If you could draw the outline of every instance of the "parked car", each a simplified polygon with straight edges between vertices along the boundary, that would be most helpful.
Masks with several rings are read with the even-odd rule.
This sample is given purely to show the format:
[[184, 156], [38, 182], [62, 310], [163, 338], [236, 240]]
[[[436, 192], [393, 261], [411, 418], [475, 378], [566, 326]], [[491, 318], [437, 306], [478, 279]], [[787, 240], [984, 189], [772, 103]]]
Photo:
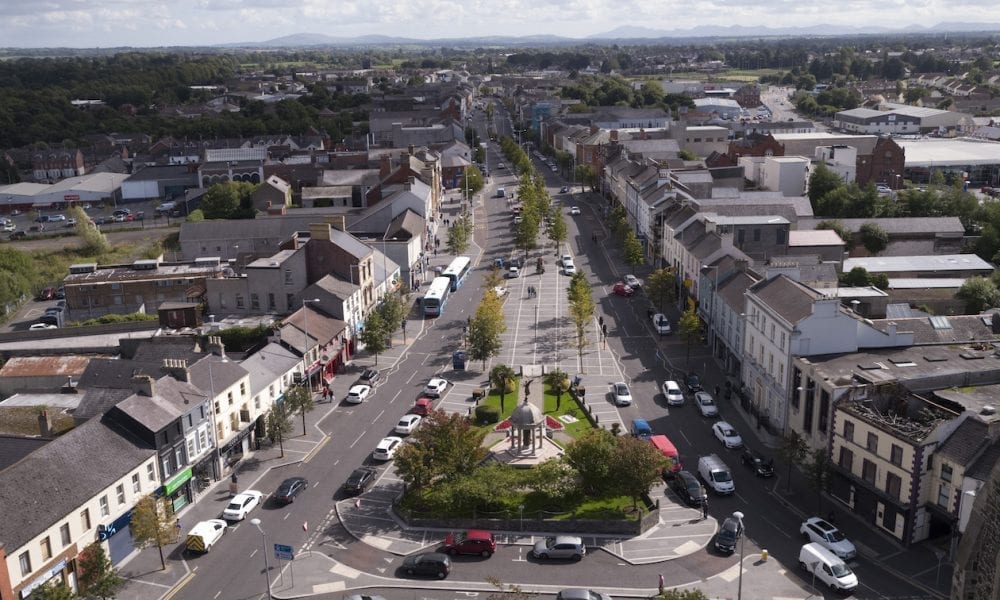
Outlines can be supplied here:
[[66, 228], [70, 228], [75, 227], [77, 222], [75, 218], [68, 218], [70, 219], [65, 219], [65, 222], [64, 227]]
[[568, 193], [569, 191], [569, 187], [567, 186], [562, 186], [560, 189], [560, 193]]
[[395, 434], [408, 435], [414, 432], [421, 422], [422, 418], [420, 415], [410, 413], [403, 416], [398, 422], [394, 429]]
[[757, 476], [764, 477], [769, 477], [774, 476], [773, 459], [769, 459], [747, 447], [743, 451], [740, 458], [741, 463], [752, 469]]
[[280, 484], [273, 497], [276, 502], [283, 504], [288, 504], [294, 502], [295, 497], [304, 491], [308, 485], [308, 481], [302, 477], [293, 477], [285, 480]]
[[612, 600], [611, 596], [606, 594], [587, 589], [579, 588], [571, 588], [560, 590], [556, 596], [556, 600]]
[[706, 392], [700, 391], [695, 394], [695, 403], [703, 417], [718, 417], [718, 409], [711, 395]]
[[27, 239], [27, 232], [23, 230], [19, 230], [12, 233], [9, 237], [10, 241], [11, 240]]
[[712, 429], [715, 436], [727, 449], [737, 449], [743, 447], [743, 442], [741, 437], [735, 429], [727, 421], [718, 421], [713, 424]]
[[502, 299], [502, 298], [506, 297], [509, 292], [508, 288], [504, 286], [494, 286], [493, 290], [497, 297]]
[[641, 287], [641, 283], [639, 279], [635, 275], [631, 274], [625, 274], [624, 281], [626, 284], [634, 289], [637, 289]]
[[686, 380], [686, 383], [689, 393], [693, 393], [698, 392], [703, 390], [703, 387], [697, 374], [689, 374]]
[[669, 321], [665, 315], [661, 313], [657, 313], [652, 316], [652, 322], [655, 329], [659, 335], [671, 334], [671, 326]]
[[562, 536], [550, 537], [538, 541], [534, 544], [531, 554], [534, 558], [543, 560], [552, 559], [561, 559], [580, 560], [586, 553], [586, 549], [581, 538], [576, 536]]
[[731, 516], [725, 519], [720, 527], [715, 539], [714, 546], [720, 552], [728, 554], [732, 554], [735, 550], [740, 537], [743, 532], [742, 526], [738, 518]]
[[16, 225], [12, 222], [8, 221], [3, 224], [0, 228], [4, 232], [12, 232], [16, 231]]
[[837, 527], [822, 518], [816, 517], [811, 517], [801, 524], [800, 534], [811, 542], [817, 543], [831, 551], [842, 560], [852, 560], [856, 555], [856, 548]]
[[403, 561], [401, 569], [408, 575], [428, 575], [443, 579], [450, 573], [451, 562], [448, 556], [442, 553], [436, 552], [430, 552], [407, 556]]
[[695, 475], [688, 471], [683, 470], [674, 474], [673, 478], [669, 480], [669, 484], [672, 490], [689, 506], [701, 506], [706, 500], [706, 496], [702, 485]]
[[564, 274], [569, 275], [574, 275], [577, 271], [575, 264], [571, 263], [563, 265]]
[[345, 400], [347, 403], [354, 404], [359, 404], [363, 403], [371, 392], [371, 387], [368, 385], [355, 385], [350, 388]]
[[427, 416], [433, 408], [433, 398], [425, 397], [420, 397], [415, 402], [413, 407], [411, 408], [410, 413], [422, 416]]
[[55, 214], [49, 216], [49, 221], [58, 222], [63, 222], [67, 220], [66, 216], [62, 214]]
[[570, 216], [577, 216], [581, 214], [581, 209], [577, 206], [572, 206], [569, 211]]
[[227, 532], [227, 522], [221, 519], [211, 519], [199, 522], [189, 531], [185, 540], [185, 549], [189, 551], [206, 553], [209, 552], [214, 545]]
[[679, 406], [683, 405], [685, 399], [682, 391], [679, 385], [674, 381], [667, 380], [662, 385], [662, 392], [664, 395], [668, 406]]
[[423, 393], [424, 395], [436, 398], [441, 396], [448, 386], [448, 381], [442, 378], [432, 378], [425, 387]]
[[44, 323], [35, 323], [31, 325], [27, 328], [31, 331], [39, 330], [58, 329], [57, 325], [50, 324]]
[[496, 550], [496, 541], [494, 536], [490, 531], [476, 529], [472, 529], [462, 533], [448, 533], [441, 551], [451, 555], [478, 555], [489, 558]]
[[388, 461], [393, 459], [396, 452], [403, 441], [402, 438], [394, 436], [389, 436], [382, 439], [375, 448], [372, 453], [373, 460]]
[[56, 294], [56, 288], [52, 287], [47, 287], [40, 292], [38, 296], [38, 300], [50, 300], [55, 298]]
[[634, 295], [634, 289], [620, 281], [615, 283], [612, 289], [613, 294], [625, 297], [630, 297]]
[[629, 406], [632, 402], [632, 397], [628, 385], [623, 382], [617, 382], [612, 385], [612, 391], [614, 402], [616, 406]]
[[360, 374], [359, 380], [365, 382], [370, 385], [374, 384], [378, 380], [380, 376], [380, 372], [376, 369], [372, 368], [367, 368]]
[[256, 490], [248, 490], [234, 496], [222, 513], [222, 518], [226, 520], [231, 520], [240, 521], [246, 518], [247, 514], [259, 505], [263, 497], [263, 493]]
[[363, 493], [376, 479], [377, 469], [370, 467], [358, 467], [349, 476], [342, 487], [343, 491], [347, 494], [356, 495]]

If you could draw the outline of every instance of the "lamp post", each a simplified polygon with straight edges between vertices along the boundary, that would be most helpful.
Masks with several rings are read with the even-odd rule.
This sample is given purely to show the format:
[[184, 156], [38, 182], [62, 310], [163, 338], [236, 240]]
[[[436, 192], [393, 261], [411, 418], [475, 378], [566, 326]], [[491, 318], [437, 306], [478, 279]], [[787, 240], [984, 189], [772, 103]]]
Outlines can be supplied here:
[[740, 554], [738, 580], [738, 591], [737, 600], [741, 600], [742, 596], [742, 578], [744, 551], [744, 543], [745, 533], [743, 523], [744, 514], [739, 511], [734, 511], [733, 516], [739, 521], [740, 537]]
[[306, 303], [317, 303], [321, 301], [318, 297], [313, 299], [302, 299], [303, 317], [303, 328], [305, 340], [304, 367], [307, 383], [307, 388], [312, 399], [312, 389], [311, 374], [309, 371], [311, 364], [309, 357], [311, 348], [310, 343], [310, 339], [308, 333], [308, 311], [306, 308]]
[[265, 574], [267, 583], [267, 598], [272, 600], [271, 589], [271, 583], [269, 573], [269, 567], [267, 557], [267, 549], [265, 533], [261, 526], [261, 522], [259, 518], [253, 518], [250, 522], [260, 531], [262, 538], [262, 546], [265, 570]]

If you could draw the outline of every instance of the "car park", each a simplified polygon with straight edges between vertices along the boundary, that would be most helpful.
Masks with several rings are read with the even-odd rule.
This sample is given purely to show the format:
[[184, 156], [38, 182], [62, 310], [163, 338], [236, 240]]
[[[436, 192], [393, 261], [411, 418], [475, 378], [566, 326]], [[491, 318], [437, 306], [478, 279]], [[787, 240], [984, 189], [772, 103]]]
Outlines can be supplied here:
[[661, 388], [666, 400], [667, 406], [679, 406], [683, 405], [685, 399], [682, 391], [679, 385], [674, 381], [668, 380], [662, 384]]
[[394, 429], [395, 434], [408, 435], [414, 432], [420, 424], [423, 418], [420, 415], [410, 413], [401, 417]]
[[472, 529], [462, 533], [448, 533], [445, 539], [442, 551], [450, 555], [477, 555], [489, 558], [496, 550], [496, 541], [494, 536], [490, 531], [476, 529]]
[[372, 456], [373, 460], [388, 461], [393, 459], [399, 447], [403, 442], [402, 438], [394, 436], [389, 436], [381, 439], [373, 451]]
[[654, 328], [659, 335], [666, 335], [671, 333], [671, 326], [669, 321], [663, 313], [657, 313], [652, 316], [652, 321]]
[[641, 287], [641, 283], [639, 279], [635, 275], [631, 274], [627, 274], [623, 277], [626, 284], [634, 289], [637, 289]]
[[355, 495], [363, 493], [375, 480], [378, 470], [372, 467], [361, 467], [354, 469], [341, 488], [346, 494]]
[[350, 388], [345, 400], [347, 403], [354, 404], [361, 404], [366, 400], [371, 391], [371, 387], [367, 385], [355, 385]]
[[304, 491], [308, 485], [308, 481], [302, 477], [293, 477], [285, 480], [280, 484], [273, 497], [276, 502], [283, 504], [288, 504], [294, 502], [295, 497]]
[[448, 385], [448, 381], [442, 378], [432, 378], [425, 387], [422, 394], [435, 398], [440, 397], [446, 389]]
[[577, 206], [572, 206], [569, 211], [570, 216], [576, 216], [581, 214], [580, 208]]
[[51, 216], [49, 215], [38, 215], [34, 220], [35, 223], [47, 223], [53, 220]]
[[613, 294], [624, 297], [630, 297], [634, 295], [634, 290], [623, 282], [621, 281], [615, 283], [612, 289]]
[[738, 542], [743, 532], [742, 524], [738, 518], [731, 516], [725, 519], [721, 525], [715, 537], [714, 546], [717, 551], [727, 554], [732, 554], [735, 550]]
[[819, 517], [811, 517], [800, 525], [800, 534], [810, 542], [819, 544], [830, 551], [842, 560], [850, 560], [856, 557], [856, 548], [836, 526]]
[[741, 437], [735, 429], [727, 421], [717, 421], [712, 426], [713, 433], [718, 440], [728, 449], [737, 449], [743, 447], [743, 442]]
[[556, 600], [612, 600], [611, 596], [588, 589], [578, 588], [567, 588], [559, 591], [556, 595]]
[[263, 493], [256, 490], [248, 490], [232, 497], [229, 503], [222, 513], [222, 518], [229, 521], [241, 521], [255, 508], [259, 505], [263, 497]]
[[451, 562], [448, 556], [442, 553], [434, 552], [430, 552], [407, 556], [403, 561], [401, 568], [407, 575], [425, 575], [434, 576], [440, 579], [445, 578], [450, 572]]
[[575, 536], [565, 536], [561, 535], [543, 539], [536, 542], [531, 550], [531, 554], [534, 558], [543, 560], [552, 559], [559, 559], [580, 560], [586, 553], [586, 548], [583, 543], [582, 538]]
[[680, 498], [687, 505], [696, 507], [704, 504], [706, 500], [703, 487], [696, 477], [688, 471], [683, 470], [676, 473], [669, 483], [670, 487]]
[[374, 384], [380, 377], [380, 373], [377, 369], [371, 368], [367, 368], [360, 374], [359, 380], [365, 382], [369, 385]]
[[632, 397], [628, 385], [623, 382], [617, 382], [612, 385], [612, 393], [615, 405], [618, 406], [629, 406], [632, 402]]
[[754, 474], [760, 477], [770, 477], [774, 475], [773, 459], [766, 458], [761, 454], [745, 446], [740, 458], [741, 463], [753, 470]]
[[696, 392], [694, 397], [696, 406], [703, 417], [718, 417], [718, 408], [710, 394], [702, 391], [703, 392]]

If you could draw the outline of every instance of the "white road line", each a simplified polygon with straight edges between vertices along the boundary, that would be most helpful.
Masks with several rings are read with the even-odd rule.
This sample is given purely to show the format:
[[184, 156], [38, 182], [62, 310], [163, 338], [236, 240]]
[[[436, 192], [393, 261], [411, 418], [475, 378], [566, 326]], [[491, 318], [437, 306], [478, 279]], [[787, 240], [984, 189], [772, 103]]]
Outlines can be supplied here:
[[377, 416], [371, 421], [371, 424], [375, 425], [374, 424], [379, 421], [380, 418], [385, 412], [384, 408], [383, 410], [379, 412]]
[[355, 442], [351, 443], [349, 447], [353, 448], [361, 439], [364, 435], [365, 435], [366, 431], [362, 431], [354, 441]]
[[784, 529], [765, 517], [761, 516], [760, 518], [764, 521], [771, 525], [778, 533], [780, 533], [790, 539], [793, 537], [784, 530]]

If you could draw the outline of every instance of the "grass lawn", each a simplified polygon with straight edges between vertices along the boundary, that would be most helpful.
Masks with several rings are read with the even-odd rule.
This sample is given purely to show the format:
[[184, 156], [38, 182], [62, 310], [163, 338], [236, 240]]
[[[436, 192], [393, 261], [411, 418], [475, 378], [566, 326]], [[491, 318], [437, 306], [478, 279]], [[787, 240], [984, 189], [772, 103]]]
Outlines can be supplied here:
[[571, 415], [578, 420], [574, 423], [563, 423], [566, 433], [574, 438], [578, 438], [593, 428], [585, 412], [568, 392], [563, 394], [559, 409], [556, 408], [557, 404], [557, 400], [556, 395], [551, 393], [547, 390], [544, 397], [544, 413], [558, 419], [563, 415]]
[[[520, 381], [517, 379], [513, 391], [506, 394], [504, 398], [504, 409], [501, 413], [500, 418], [501, 422], [510, 416], [514, 409], [522, 400], [520, 392]], [[496, 391], [491, 389], [485, 398], [479, 401], [479, 405], [491, 406], [500, 411], [501, 405], [500, 394]], [[492, 428], [497, 424], [488, 424], [482, 427]]]

